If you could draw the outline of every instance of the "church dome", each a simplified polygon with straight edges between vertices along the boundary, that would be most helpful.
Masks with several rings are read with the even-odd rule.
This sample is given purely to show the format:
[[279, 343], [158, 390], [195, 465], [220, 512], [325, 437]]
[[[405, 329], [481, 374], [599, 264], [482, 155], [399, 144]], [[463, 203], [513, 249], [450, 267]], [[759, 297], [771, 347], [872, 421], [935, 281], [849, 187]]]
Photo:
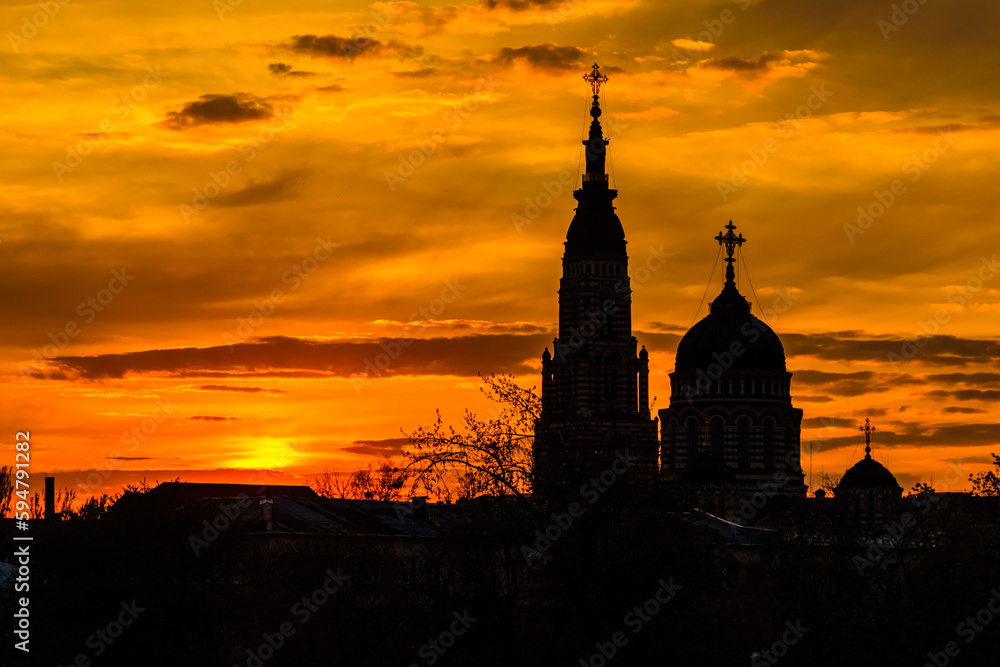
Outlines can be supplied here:
[[710, 305], [710, 313], [690, 329], [679, 342], [676, 355], [676, 372], [705, 370], [714, 365], [724, 364], [726, 370], [786, 372], [784, 349], [776, 333], [765, 323], [751, 314], [750, 305], [731, 281], [727, 283], [719, 296]]
[[872, 435], [876, 429], [871, 425], [870, 420], [866, 419], [865, 425], [859, 429], [865, 432], [865, 457], [845, 472], [837, 488], [836, 493], [853, 490], [888, 489], [902, 491], [893, 474], [884, 466], [871, 457], [871, 449]]
[[843, 476], [838, 486], [838, 491], [857, 489], [869, 489], [881, 487], [894, 488], [900, 488], [895, 476], [884, 466], [869, 456], [866, 457], [850, 468]]

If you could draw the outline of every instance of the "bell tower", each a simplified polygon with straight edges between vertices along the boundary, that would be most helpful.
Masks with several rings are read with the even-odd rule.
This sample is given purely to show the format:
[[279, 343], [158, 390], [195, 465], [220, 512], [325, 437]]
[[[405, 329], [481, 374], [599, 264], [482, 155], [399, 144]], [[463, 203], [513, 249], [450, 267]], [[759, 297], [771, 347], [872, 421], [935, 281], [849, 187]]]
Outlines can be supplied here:
[[632, 479], [655, 478], [658, 458], [657, 424], [650, 416], [648, 392], [648, 353], [637, 350], [638, 344], [631, 331], [631, 292], [624, 229], [612, 203], [619, 193], [610, 187], [605, 169], [608, 140], [604, 138], [601, 122], [600, 89], [608, 80], [596, 64], [584, 78], [591, 85], [593, 96], [589, 134], [585, 142], [586, 168], [580, 188], [573, 193], [578, 205], [566, 237], [559, 291], [559, 330], [551, 352], [546, 348], [542, 357], [542, 418], [536, 423], [534, 451], [536, 490], [548, 480], [557, 480], [569, 468], [600, 466], [605, 459], [609, 466], [617, 453], [627, 451], [635, 460], [628, 473]]

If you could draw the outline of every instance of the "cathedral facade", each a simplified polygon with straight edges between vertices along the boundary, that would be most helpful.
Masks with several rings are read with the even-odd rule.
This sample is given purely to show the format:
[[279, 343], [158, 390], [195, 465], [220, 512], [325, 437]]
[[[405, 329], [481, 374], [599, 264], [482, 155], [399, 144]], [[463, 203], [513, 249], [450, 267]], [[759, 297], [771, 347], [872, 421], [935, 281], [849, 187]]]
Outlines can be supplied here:
[[535, 491], [587, 461], [613, 460], [614, 452], [628, 449], [635, 462], [634, 477], [651, 481], [657, 477], [720, 491], [734, 500], [767, 490], [768, 495], [806, 496], [798, 451], [802, 412], [791, 405], [790, 383], [781, 342], [767, 324], [752, 315], [749, 303], [736, 288], [733, 251], [745, 241], [730, 222], [727, 234], [715, 238], [728, 249], [726, 280], [721, 293], [711, 304], [709, 315], [689, 330], [678, 346], [669, 407], [660, 411], [658, 420], [650, 414], [648, 354], [631, 332], [631, 293], [624, 229], [612, 203], [619, 192], [610, 188], [605, 167], [607, 142], [600, 123], [599, 89], [606, 80], [595, 65], [586, 78], [593, 88], [589, 137], [586, 141], [586, 168], [580, 188], [573, 193], [578, 205], [566, 237], [559, 293], [559, 328], [551, 353], [547, 347], [542, 356], [542, 414], [535, 427]]

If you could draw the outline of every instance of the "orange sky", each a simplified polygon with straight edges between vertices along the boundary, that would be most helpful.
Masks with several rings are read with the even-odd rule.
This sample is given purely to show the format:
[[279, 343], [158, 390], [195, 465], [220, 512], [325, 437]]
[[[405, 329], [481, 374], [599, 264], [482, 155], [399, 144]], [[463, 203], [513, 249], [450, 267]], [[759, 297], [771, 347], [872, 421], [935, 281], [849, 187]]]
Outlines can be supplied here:
[[[994, 213], [998, 206], [998, 5], [961, 0], [935, 0], [895, 14], [891, 2], [502, 0], [473, 4], [194, 0], [155, 4], [118, 0], [53, 1], [0, 7], [3, 151], [0, 155], [0, 269], [3, 273], [1, 457], [13, 463], [14, 432], [31, 429], [35, 475], [53, 472], [83, 495], [135, 479], [252, 481], [252, 469], [280, 470], [273, 478], [295, 482], [316, 471], [354, 469], [375, 455], [398, 453], [403, 430], [432, 421], [435, 407], [456, 424], [465, 408], [485, 409], [475, 373], [507, 372], [536, 385], [541, 351], [555, 334], [562, 240], [572, 215], [589, 91], [581, 76], [596, 59], [609, 76], [603, 120], [631, 258], [634, 330], [651, 354], [651, 392], [665, 408], [677, 339], [693, 322], [718, 250], [712, 238], [731, 218], [749, 241], [743, 252], [761, 309], [786, 346], [795, 406], [804, 409], [803, 444], [816, 441], [812, 471], [839, 474], [861, 456], [856, 429], [869, 416], [878, 427], [879, 457], [907, 489], [919, 480], [957, 491], [1000, 450], [1000, 271]], [[657, 252], [671, 255], [659, 270], [636, 274]], [[722, 286], [718, 269], [709, 298]]]

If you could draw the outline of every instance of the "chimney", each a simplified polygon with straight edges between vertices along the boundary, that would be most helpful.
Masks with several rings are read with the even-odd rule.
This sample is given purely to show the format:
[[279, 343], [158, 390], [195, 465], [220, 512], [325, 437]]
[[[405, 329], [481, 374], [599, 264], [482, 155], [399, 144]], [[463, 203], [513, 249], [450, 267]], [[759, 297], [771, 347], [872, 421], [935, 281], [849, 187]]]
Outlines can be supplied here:
[[57, 517], [55, 510], [55, 477], [51, 476], [44, 477], [45, 486], [44, 497], [44, 518], [47, 520], [55, 520]]

